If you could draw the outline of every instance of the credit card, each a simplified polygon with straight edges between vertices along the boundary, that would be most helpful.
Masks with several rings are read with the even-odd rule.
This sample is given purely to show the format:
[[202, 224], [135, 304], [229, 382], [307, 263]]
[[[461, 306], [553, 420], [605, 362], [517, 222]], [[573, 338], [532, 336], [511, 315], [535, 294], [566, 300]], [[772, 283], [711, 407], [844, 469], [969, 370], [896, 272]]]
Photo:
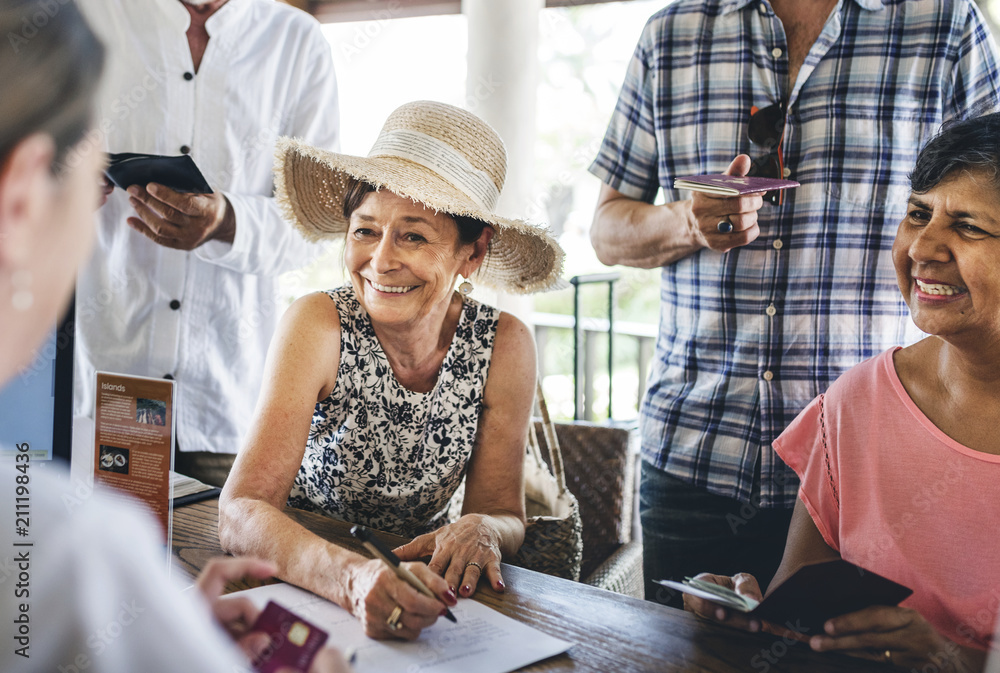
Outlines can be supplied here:
[[296, 615], [273, 601], [269, 601], [250, 630], [262, 632], [270, 637], [271, 643], [252, 663], [254, 670], [260, 673], [273, 673], [282, 668], [290, 668], [297, 671], [306, 671], [315, 655], [325, 643], [328, 637], [326, 632]]

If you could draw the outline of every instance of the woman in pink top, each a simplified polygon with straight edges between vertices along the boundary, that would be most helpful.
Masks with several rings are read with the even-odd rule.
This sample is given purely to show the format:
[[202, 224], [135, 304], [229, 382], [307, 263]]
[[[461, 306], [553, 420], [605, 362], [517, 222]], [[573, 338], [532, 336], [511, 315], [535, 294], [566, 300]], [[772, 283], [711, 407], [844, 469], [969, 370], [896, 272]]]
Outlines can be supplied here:
[[[813, 401], [773, 444], [776, 451], [802, 478], [782, 563], [770, 586], [776, 586], [804, 564], [842, 558], [912, 588], [914, 593], [898, 607], [876, 606], [828, 620], [823, 633], [804, 636], [815, 651], [836, 651], [920, 670], [981, 671], [1000, 603], [1000, 431], [1000, 113], [950, 125], [922, 151], [912, 174], [908, 212], [899, 226], [893, 252], [898, 283], [916, 326], [931, 336], [907, 348], [892, 349], [853, 368]], [[740, 617], [700, 598], [684, 596], [687, 610], [751, 630], [780, 628]], [[729, 577], [705, 574], [699, 576], [761, 600], [756, 579], [746, 574]]]

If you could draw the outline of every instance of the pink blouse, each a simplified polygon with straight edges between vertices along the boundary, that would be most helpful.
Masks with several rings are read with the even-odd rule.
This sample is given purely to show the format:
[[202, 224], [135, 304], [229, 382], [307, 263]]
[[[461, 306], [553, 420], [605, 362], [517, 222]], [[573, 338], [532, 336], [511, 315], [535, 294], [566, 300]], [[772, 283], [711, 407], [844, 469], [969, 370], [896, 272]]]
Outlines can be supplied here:
[[892, 348], [844, 373], [825, 393], [813, 400], [772, 444], [776, 452], [801, 478], [799, 494], [826, 542], [849, 561], [905, 585], [915, 592], [901, 605], [915, 609], [943, 635], [960, 644], [987, 649], [1000, 603], [1000, 457], [967, 448], [944, 434], [914, 404], [895, 373]]

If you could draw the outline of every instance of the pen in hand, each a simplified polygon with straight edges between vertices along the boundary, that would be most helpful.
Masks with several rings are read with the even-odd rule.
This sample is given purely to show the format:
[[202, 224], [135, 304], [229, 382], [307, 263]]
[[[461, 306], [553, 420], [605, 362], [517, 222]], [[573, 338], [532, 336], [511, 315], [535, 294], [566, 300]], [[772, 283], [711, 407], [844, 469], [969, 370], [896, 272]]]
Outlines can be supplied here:
[[[363, 526], [356, 525], [351, 528], [351, 534], [361, 542], [363, 546], [376, 557], [388, 565], [398, 577], [405, 581], [421, 593], [435, 600], [439, 600], [437, 596], [417, 577], [409, 570], [401, 564], [400, 559], [380, 540], [368, 529]], [[452, 622], [457, 623], [455, 616], [446, 605], [444, 616]]]

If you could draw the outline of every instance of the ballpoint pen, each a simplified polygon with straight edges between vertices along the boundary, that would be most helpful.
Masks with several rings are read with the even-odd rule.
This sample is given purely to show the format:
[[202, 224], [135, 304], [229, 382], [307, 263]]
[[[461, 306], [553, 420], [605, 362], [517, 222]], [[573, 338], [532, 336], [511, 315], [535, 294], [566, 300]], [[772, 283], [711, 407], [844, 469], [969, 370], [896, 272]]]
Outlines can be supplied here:
[[[377, 538], [372, 531], [363, 526], [356, 525], [351, 528], [351, 534], [359, 540], [375, 557], [380, 559], [390, 567], [396, 575], [412, 586], [421, 593], [436, 600], [440, 600], [421, 580], [405, 567], [401, 565], [400, 559]], [[456, 618], [446, 605], [443, 615], [451, 621], [457, 623]]]

